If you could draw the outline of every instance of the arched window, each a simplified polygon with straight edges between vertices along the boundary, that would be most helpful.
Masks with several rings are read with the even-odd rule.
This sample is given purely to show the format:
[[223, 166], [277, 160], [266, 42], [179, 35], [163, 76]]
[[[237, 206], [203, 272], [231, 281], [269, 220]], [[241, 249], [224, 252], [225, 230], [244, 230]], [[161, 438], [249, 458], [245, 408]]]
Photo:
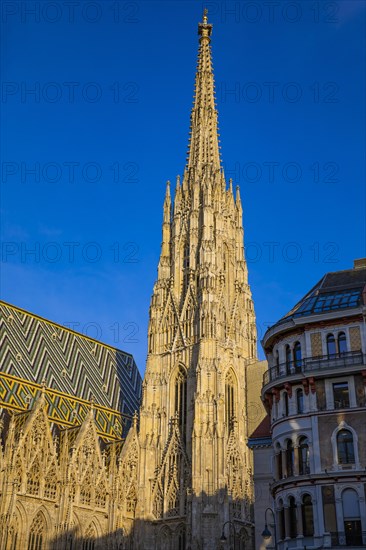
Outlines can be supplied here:
[[160, 538], [159, 545], [160, 550], [171, 550], [171, 531], [168, 526], [164, 526], [160, 534]]
[[182, 526], [179, 528], [178, 535], [178, 541], [177, 550], [185, 550], [186, 548], [186, 535], [185, 528], [186, 527]]
[[183, 291], [185, 292], [188, 287], [189, 283], [190, 275], [190, 248], [188, 243], [186, 243], [183, 248], [182, 255], [183, 253], [183, 259], [182, 257], [183, 263]]
[[283, 394], [283, 412], [285, 416], [288, 416], [289, 414], [289, 404], [287, 391], [284, 391]]
[[338, 352], [341, 354], [347, 352], [347, 343], [346, 336], [344, 332], [340, 332], [338, 335]]
[[282, 479], [283, 478], [282, 461], [282, 454], [280, 446], [279, 448], [278, 446], [275, 457], [276, 459], [276, 467], [278, 475], [278, 479]]
[[289, 345], [286, 345], [285, 350], [286, 364], [286, 368], [287, 374], [291, 374], [290, 369], [292, 365], [292, 356], [291, 349]]
[[82, 546], [82, 550], [93, 550], [95, 549], [95, 545], [96, 533], [95, 528], [93, 524], [90, 524], [88, 528], [86, 530], [83, 539]]
[[234, 422], [236, 414], [235, 391], [235, 377], [232, 371], [230, 369], [226, 376], [225, 383], [225, 420], [228, 431], [230, 434], [234, 426]]
[[349, 430], [343, 429], [338, 432], [337, 437], [337, 446], [338, 464], [355, 464], [355, 458], [354, 445], [352, 433]]
[[314, 532], [314, 527], [313, 508], [311, 495], [307, 494], [302, 497], [302, 507], [301, 505], [302, 510], [303, 530], [303, 536], [313, 536]]
[[294, 474], [294, 448], [293, 444], [291, 440], [290, 439], [287, 443], [286, 452], [286, 461], [287, 473], [287, 477], [293, 476]]
[[106, 506], [106, 502], [107, 490], [104, 481], [102, 481], [96, 486], [95, 493], [95, 503], [97, 507], [103, 508]]
[[327, 352], [328, 356], [332, 357], [333, 356], [334, 357], [336, 353], [336, 346], [335, 339], [333, 334], [328, 334], [326, 338], [327, 348]]
[[[9, 550], [17, 550], [18, 548], [18, 544], [17, 546], [18, 541], [19, 525], [18, 517], [15, 517], [15, 518], [12, 524], [9, 529], [8, 534], [8, 539], [5, 538], [5, 548], [9, 548]], [[8, 547], [7, 543], [9, 543]]]
[[302, 363], [302, 357], [301, 346], [300, 342], [296, 342], [294, 345], [293, 355], [294, 357], [294, 365], [297, 372], [301, 371]]
[[304, 413], [304, 394], [302, 389], [298, 389], [296, 392], [297, 411], [298, 414], [300, 414]]
[[279, 357], [279, 352], [277, 349], [275, 357], [276, 374], [278, 377], [279, 373], [279, 364], [280, 366]]
[[183, 440], [185, 440], [186, 436], [186, 430], [187, 408], [187, 379], [186, 372], [182, 366], [180, 366], [175, 380], [175, 393], [174, 398], [175, 408], [175, 412], [177, 415], [180, 429]]
[[289, 534], [290, 538], [295, 538], [297, 535], [297, 527], [296, 508], [296, 504], [294, 496], [290, 496], [289, 499]]
[[32, 522], [29, 533], [28, 544], [28, 550], [44, 550], [45, 546], [45, 542], [46, 528], [45, 520], [43, 515], [40, 511], [35, 517]]
[[32, 495], [37, 495], [39, 494], [40, 484], [40, 465], [37, 459], [38, 458], [36, 458], [33, 463], [33, 464], [28, 472], [27, 477], [27, 493], [31, 494]]
[[362, 546], [362, 533], [360, 513], [359, 500], [358, 493], [354, 490], [349, 488], [344, 490], [342, 494], [343, 515], [344, 523], [344, 530], [346, 538], [346, 542], [347, 546]]
[[44, 496], [47, 498], [55, 500], [57, 489], [56, 481], [57, 483], [57, 476], [55, 467], [52, 467], [50, 471], [48, 473], [45, 480], [44, 487]]
[[88, 471], [85, 476], [83, 480], [82, 484], [80, 488], [80, 503], [89, 506], [91, 505], [92, 496], [92, 492], [93, 482], [92, 477], [90, 471]]
[[308, 440], [306, 437], [302, 437], [299, 442], [299, 474], [301, 475], [305, 475], [310, 473], [310, 460]]
[[279, 501], [278, 517], [279, 537], [280, 540], [284, 540], [286, 535], [285, 532], [285, 519], [284, 508], [282, 500]]

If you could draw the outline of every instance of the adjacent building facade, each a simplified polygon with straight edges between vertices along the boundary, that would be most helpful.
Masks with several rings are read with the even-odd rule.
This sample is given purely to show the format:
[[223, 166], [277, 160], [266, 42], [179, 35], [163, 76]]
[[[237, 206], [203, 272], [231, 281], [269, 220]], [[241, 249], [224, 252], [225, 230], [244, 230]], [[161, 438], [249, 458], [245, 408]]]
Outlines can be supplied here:
[[[268, 370], [264, 376], [262, 398], [270, 417], [272, 445], [272, 454], [267, 473], [271, 475], [270, 487], [276, 519], [278, 548], [356, 548], [366, 544], [366, 323], [366, 260], [356, 260], [353, 269], [326, 274], [321, 280], [284, 318], [267, 330], [263, 340], [263, 345], [268, 361]], [[264, 517], [257, 516], [258, 531], [264, 530]], [[274, 548], [273, 538], [267, 548]], [[264, 540], [257, 540], [258, 549]]]

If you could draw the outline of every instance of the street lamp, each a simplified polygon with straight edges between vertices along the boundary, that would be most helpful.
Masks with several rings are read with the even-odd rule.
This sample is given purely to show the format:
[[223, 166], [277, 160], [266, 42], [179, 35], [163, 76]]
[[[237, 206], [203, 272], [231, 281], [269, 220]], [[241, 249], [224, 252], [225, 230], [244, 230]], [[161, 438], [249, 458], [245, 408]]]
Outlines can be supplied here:
[[234, 533], [234, 547], [235, 545], [235, 527], [232, 521], [228, 520], [223, 524], [221, 538], [220, 537], [220, 542], [225, 542], [227, 541], [227, 537], [225, 535], [224, 531], [226, 524], [228, 524], [233, 527]]
[[268, 510], [272, 513], [273, 517], [273, 532], [274, 538], [275, 550], [277, 550], [277, 543], [276, 524], [274, 511], [269, 506], [265, 511], [265, 527], [262, 533], [262, 537], [266, 540], [267, 540], [272, 537], [272, 532], [268, 529], [267, 518], [266, 520]]

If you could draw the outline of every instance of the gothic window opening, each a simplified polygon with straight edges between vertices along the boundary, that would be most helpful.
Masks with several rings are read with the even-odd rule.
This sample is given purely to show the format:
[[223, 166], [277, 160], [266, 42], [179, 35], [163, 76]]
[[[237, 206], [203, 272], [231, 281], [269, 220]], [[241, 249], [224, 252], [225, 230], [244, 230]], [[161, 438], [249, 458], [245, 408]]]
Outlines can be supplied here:
[[337, 437], [337, 444], [338, 464], [355, 464], [355, 458], [354, 445], [352, 433], [349, 430], [343, 429], [338, 432]]
[[233, 372], [230, 370], [226, 377], [225, 382], [225, 420], [227, 428], [229, 434], [231, 433], [234, 427], [234, 423], [236, 414], [235, 389], [235, 380]]
[[171, 550], [171, 533], [170, 529], [167, 526], [162, 529], [161, 534], [160, 540], [161, 540], [160, 546], [160, 550]]
[[178, 532], [178, 541], [177, 550], [185, 550], [186, 548], [186, 536], [185, 527], [183, 526], [181, 526]]
[[185, 442], [186, 434], [187, 407], [187, 380], [186, 373], [183, 367], [179, 367], [179, 369], [175, 381], [175, 399], [175, 414], [177, 414], [180, 431], [183, 439]]
[[[5, 539], [5, 548], [9, 548], [9, 550], [18, 550], [18, 546], [17, 545], [18, 541], [19, 525], [18, 518], [16, 517], [8, 532], [8, 539]], [[7, 546], [7, 543], [9, 543], [9, 546]]]
[[40, 511], [35, 517], [32, 522], [29, 533], [28, 544], [28, 550], [45, 550], [45, 541], [46, 527], [45, 520], [43, 515]]
[[56, 481], [56, 472], [55, 468], [51, 468], [51, 470], [49, 471], [45, 480], [44, 491], [44, 497], [47, 498], [54, 500], [56, 497], [57, 488]]
[[173, 471], [173, 478], [169, 490], [168, 498], [168, 502], [167, 516], [172, 517], [180, 515], [180, 494], [178, 486], [176, 477]]
[[100, 508], [104, 508], [106, 505], [106, 488], [104, 482], [102, 482], [96, 487], [95, 498], [95, 502], [96, 506]]
[[39, 494], [40, 484], [40, 467], [39, 463], [37, 459], [36, 458], [32, 466], [28, 472], [27, 479], [27, 493], [31, 494], [32, 495], [37, 495]]
[[92, 482], [90, 476], [90, 474], [87, 474], [84, 479], [80, 489], [80, 503], [85, 505], [90, 506], [91, 502], [92, 494]]
[[301, 505], [302, 510], [303, 530], [303, 536], [313, 536], [314, 532], [314, 526], [313, 509], [312, 498], [309, 494], [305, 494], [302, 499], [302, 507]]
[[153, 509], [153, 511], [155, 518], [160, 519], [163, 515], [163, 496], [160, 488], [159, 486], [154, 500]]
[[84, 537], [83, 536], [82, 550], [95, 550], [95, 545], [96, 533], [93, 524], [91, 524], [86, 531]]
[[132, 485], [129, 490], [126, 499], [126, 512], [130, 517], [134, 517], [135, 516], [135, 512], [137, 501], [137, 497], [136, 490], [134, 485]]
[[190, 267], [190, 249], [189, 244], [185, 244], [183, 251], [183, 268], [184, 272], [183, 279], [183, 287], [185, 291], [188, 287], [189, 283]]

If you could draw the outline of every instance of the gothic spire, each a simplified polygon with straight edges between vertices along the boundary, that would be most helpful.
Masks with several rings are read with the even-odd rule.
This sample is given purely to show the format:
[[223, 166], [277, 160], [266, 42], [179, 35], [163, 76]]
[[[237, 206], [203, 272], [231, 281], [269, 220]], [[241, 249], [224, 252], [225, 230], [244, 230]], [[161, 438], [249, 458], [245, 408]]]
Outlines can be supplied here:
[[220, 161], [218, 131], [218, 118], [215, 101], [215, 92], [213, 71], [210, 46], [212, 30], [212, 25], [207, 22], [207, 11], [205, 8], [202, 22], [198, 24], [199, 44], [199, 48], [197, 68], [195, 83], [194, 101], [191, 116], [189, 146], [187, 162], [187, 167], [200, 170], [206, 165], [210, 165], [214, 171], [220, 170], [221, 166]]

